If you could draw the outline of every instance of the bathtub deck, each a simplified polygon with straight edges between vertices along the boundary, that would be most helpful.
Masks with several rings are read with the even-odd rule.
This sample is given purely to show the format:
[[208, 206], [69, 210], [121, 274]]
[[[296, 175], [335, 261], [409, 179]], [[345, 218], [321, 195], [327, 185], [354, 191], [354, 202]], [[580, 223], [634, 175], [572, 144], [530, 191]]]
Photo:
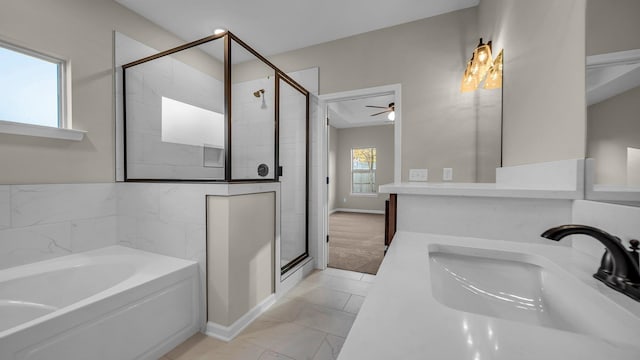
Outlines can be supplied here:
[[[111, 246], [99, 249], [5, 269], [0, 271], [0, 321], [0, 345], [0, 359], [36, 359], [85, 360], [88, 354], [97, 350], [94, 359], [155, 359], [200, 329], [203, 317], [201, 304], [197, 263], [120, 246]], [[42, 308], [47, 310], [44, 314], [33, 310]]]
[[245, 360], [298, 359], [330, 360], [337, 358], [339, 352], [371, 284], [375, 276], [366, 274], [329, 268], [323, 272], [318, 271], [309, 276], [246, 329], [235, 339], [228, 343], [200, 334], [195, 335], [165, 355], [161, 360], [188, 360], [217, 358]]

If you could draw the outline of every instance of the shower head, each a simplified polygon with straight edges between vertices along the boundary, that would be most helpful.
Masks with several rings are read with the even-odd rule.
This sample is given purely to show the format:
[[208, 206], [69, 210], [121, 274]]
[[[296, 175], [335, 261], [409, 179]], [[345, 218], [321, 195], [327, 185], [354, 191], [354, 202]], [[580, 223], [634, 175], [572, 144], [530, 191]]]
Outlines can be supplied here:
[[253, 91], [253, 95], [257, 98], [259, 98], [263, 93], [264, 95], [265, 91], [264, 89], [260, 89], [258, 90], [254, 92]]

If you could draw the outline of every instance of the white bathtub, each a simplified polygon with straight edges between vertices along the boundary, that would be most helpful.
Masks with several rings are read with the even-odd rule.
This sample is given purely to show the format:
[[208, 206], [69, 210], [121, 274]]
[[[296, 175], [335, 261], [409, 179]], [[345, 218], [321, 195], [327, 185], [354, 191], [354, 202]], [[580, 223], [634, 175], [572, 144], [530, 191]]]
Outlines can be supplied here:
[[95, 359], [116, 360], [139, 359], [156, 359], [199, 330], [202, 322], [197, 263], [118, 246], [101, 249], [7, 269], [0, 271], [0, 360], [44, 359], [52, 360]]

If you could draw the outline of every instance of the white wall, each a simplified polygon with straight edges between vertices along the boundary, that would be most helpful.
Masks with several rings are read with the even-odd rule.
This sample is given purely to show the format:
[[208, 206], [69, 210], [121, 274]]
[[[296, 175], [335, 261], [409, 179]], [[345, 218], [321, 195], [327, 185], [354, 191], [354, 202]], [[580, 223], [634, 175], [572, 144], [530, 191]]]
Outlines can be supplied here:
[[585, 92], [585, 16], [586, 0], [569, 0], [563, 1], [545, 0], [533, 1], [481, 0], [479, 7], [479, 31], [482, 35], [493, 40], [494, 48], [504, 48], [503, 118], [504, 123], [503, 162], [504, 166], [568, 159], [583, 158], [585, 154], [586, 111]]
[[329, 212], [337, 208], [337, 190], [338, 174], [337, 169], [338, 147], [338, 129], [330, 125], [329, 130], [329, 135], [328, 142], [329, 140], [328, 167], [328, 175], [329, 179], [328, 194], [328, 206]]
[[[573, 205], [572, 223], [593, 226], [601, 229], [620, 238], [627, 249], [629, 245], [629, 240], [640, 238], [640, 211], [640, 207], [636, 207], [583, 200], [576, 200]], [[578, 237], [574, 236], [573, 242], [573, 247], [578, 250], [590, 255], [598, 260], [601, 257], [605, 249], [603, 245], [594, 239], [582, 236]]]
[[[560, 200], [513, 198], [466, 197], [456, 196], [422, 196], [398, 195], [398, 214], [397, 231], [407, 231], [512, 241], [538, 243], [550, 245], [558, 244], [540, 237], [544, 231], [554, 226], [571, 223], [572, 200]], [[567, 245], [567, 241], [561, 243]]]
[[[275, 175], [274, 163], [275, 155], [275, 129], [274, 125], [275, 117], [274, 109], [275, 105], [275, 77], [257, 79], [234, 83], [232, 85], [232, 179], [256, 179], [261, 178], [257, 172], [258, 165], [264, 162], [269, 168], [269, 172], [265, 178], [274, 179]], [[260, 89], [265, 89], [265, 96], [266, 109], [261, 109], [262, 99], [255, 97], [252, 93]]]

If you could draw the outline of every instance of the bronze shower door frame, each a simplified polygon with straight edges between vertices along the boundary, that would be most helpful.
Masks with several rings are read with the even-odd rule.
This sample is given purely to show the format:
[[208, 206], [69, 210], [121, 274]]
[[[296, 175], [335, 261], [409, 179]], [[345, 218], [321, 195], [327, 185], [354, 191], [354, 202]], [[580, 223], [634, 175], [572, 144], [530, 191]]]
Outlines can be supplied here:
[[[305, 96], [306, 100], [305, 139], [305, 151], [306, 163], [305, 176], [306, 180], [305, 195], [306, 208], [305, 225], [305, 252], [280, 268], [282, 275], [293, 268], [309, 256], [309, 193], [310, 187], [309, 174], [310, 148], [309, 139], [310, 93], [302, 86], [259, 53], [231, 32], [228, 31], [220, 34], [208, 36], [150, 56], [122, 65], [123, 75], [122, 83], [123, 89], [123, 108], [124, 182], [186, 182], [247, 183], [278, 182], [280, 177], [279, 147], [279, 139], [280, 83], [281, 79]], [[225, 179], [155, 179], [129, 178], [127, 172], [127, 153], [126, 69], [145, 63], [208, 43], [222, 38], [224, 42], [224, 99], [225, 135], [224, 139], [225, 153]], [[232, 174], [232, 81], [232, 41], [235, 42], [269, 67], [275, 72], [275, 105], [274, 110], [275, 114], [274, 121], [274, 179], [233, 179]]]

